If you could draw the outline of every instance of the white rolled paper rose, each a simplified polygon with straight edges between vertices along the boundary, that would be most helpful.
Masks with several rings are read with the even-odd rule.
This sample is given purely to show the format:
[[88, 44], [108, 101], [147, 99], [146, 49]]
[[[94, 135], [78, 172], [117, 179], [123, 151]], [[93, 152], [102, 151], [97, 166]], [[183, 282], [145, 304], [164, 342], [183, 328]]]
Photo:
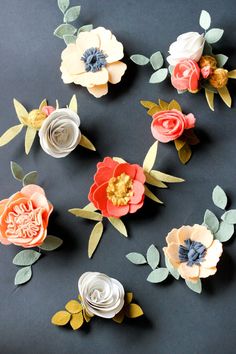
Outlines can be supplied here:
[[170, 55], [167, 58], [167, 60], [171, 66], [174, 66], [179, 63], [180, 60], [185, 59], [191, 59], [196, 61], [197, 62], [199, 61], [202, 55], [204, 47], [205, 41], [204, 34], [201, 34], [201, 35], [197, 32], [187, 32], [177, 37], [177, 40], [170, 45], [169, 50]]
[[66, 108], [54, 110], [44, 121], [39, 131], [40, 144], [43, 150], [52, 157], [59, 158], [65, 157], [69, 154], [76, 148], [80, 141], [81, 137], [81, 133], [79, 128], [80, 124], [80, 118], [73, 110]]
[[122, 284], [118, 281], [104, 274], [96, 272], [86, 272], [79, 277], [78, 285], [80, 296], [81, 296], [82, 304], [90, 317], [94, 315], [105, 318], [113, 318], [116, 314], [120, 312], [124, 305], [124, 298], [125, 292]]

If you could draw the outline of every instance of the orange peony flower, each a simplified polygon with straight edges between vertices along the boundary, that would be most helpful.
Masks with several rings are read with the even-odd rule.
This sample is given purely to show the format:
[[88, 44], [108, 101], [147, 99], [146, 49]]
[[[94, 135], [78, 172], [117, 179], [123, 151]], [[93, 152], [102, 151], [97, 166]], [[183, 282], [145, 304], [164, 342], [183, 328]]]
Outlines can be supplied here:
[[122, 43], [118, 42], [115, 36], [108, 30], [102, 27], [99, 27], [89, 32], [83, 32], [79, 33], [76, 42], [68, 45], [66, 49], [64, 49], [61, 56], [62, 60], [61, 67], [62, 79], [65, 84], [74, 83], [86, 87], [90, 93], [96, 97], [100, 97], [108, 93], [108, 82], [115, 84], [120, 81], [127, 67], [126, 64], [120, 61], [124, 56]]
[[49, 217], [53, 209], [53, 207], [46, 198], [44, 191], [41, 187], [31, 184], [33, 185], [28, 185], [22, 188], [21, 191], [14, 194], [9, 199], [5, 199], [0, 202], [0, 242], [6, 245], [13, 244], [27, 248], [38, 246], [42, 244], [47, 235], [47, 229]]
[[121, 163], [115, 162], [111, 157], [106, 157], [103, 161], [97, 164], [97, 171], [94, 177], [94, 184], [91, 186], [88, 198], [94, 205], [97, 209], [101, 210], [102, 214], [107, 217], [114, 217], [118, 218], [129, 213], [133, 213], [142, 207], [144, 200], [144, 184], [146, 179], [142, 168], [138, 164]]
[[177, 269], [181, 277], [192, 282], [197, 282], [199, 278], [205, 278], [216, 273], [217, 269], [216, 266], [222, 253], [222, 243], [218, 240], [213, 240], [213, 234], [205, 226], [196, 224], [193, 226], [183, 226], [179, 229], [174, 229], [166, 236], [167, 246], [163, 248], [163, 250], [173, 267]]

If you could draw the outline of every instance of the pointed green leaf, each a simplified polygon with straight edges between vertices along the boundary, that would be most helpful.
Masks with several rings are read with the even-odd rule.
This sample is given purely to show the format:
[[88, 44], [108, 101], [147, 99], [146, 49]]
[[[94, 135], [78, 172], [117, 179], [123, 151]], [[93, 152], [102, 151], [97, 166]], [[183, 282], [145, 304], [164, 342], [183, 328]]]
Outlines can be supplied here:
[[155, 195], [151, 192], [149, 188], [145, 185], [145, 195], [152, 200], [160, 204], [163, 204], [163, 202]]
[[47, 235], [46, 239], [44, 240], [43, 244], [40, 245], [39, 248], [46, 251], [53, 251], [60, 247], [62, 245], [63, 241], [61, 238], [51, 235]]
[[71, 35], [75, 34], [76, 30], [77, 31], [75, 27], [69, 24], [62, 24], [56, 28], [54, 32], [54, 35], [62, 39], [63, 39], [64, 34], [65, 35]]
[[149, 149], [144, 160], [143, 164], [143, 168], [146, 172], [150, 172], [152, 169], [154, 165], [156, 159], [158, 147], [158, 141], [156, 141]]
[[91, 220], [98, 221], [102, 221], [103, 217], [100, 213], [86, 210], [84, 209], [77, 208], [73, 208], [68, 210], [69, 212], [77, 217], [79, 217]]
[[82, 209], [89, 211], [92, 211], [93, 212], [97, 210], [97, 209], [92, 202], [88, 204]]
[[204, 219], [204, 223], [207, 227], [212, 233], [216, 233], [218, 231], [219, 227], [219, 221], [217, 217], [216, 217], [214, 213], [207, 209], [205, 212]]
[[150, 62], [154, 70], [157, 70], [161, 68], [162, 67], [164, 62], [163, 57], [160, 51], [157, 52], [151, 55], [150, 60]]
[[167, 268], [159, 268], [152, 271], [147, 278], [147, 281], [153, 283], [159, 283], [165, 280], [168, 276], [169, 272]]
[[0, 138], [0, 147], [5, 145], [7, 144], [17, 136], [21, 131], [24, 126], [23, 124], [18, 124], [20, 125], [16, 125], [8, 129]]
[[132, 252], [128, 254], [127, 253], [126, 257], [130, 262], [137, 265], [146, 264], [147, 262], [144, 256], [140, 253], [134, 252]]
[[38, 175], [37, 171], [33, 171], [31, 172], [30, 172], [24, 176], [23, 181], [23, 185], [25, 186], [31, 184], [36, 184], [38, 176]]
[[159, 83], [165, 80], [167, 76], [168, 72], [168, 69], [164, 68], [157, 70], [156, 72], [152, 74], [150, 78], [149, 83], [156, 84], [154, 83]]
[[190, 282], [192, 281], [185, 280], [186, 285], [193, 291], [200, 294], [202, 290], [202, 286], [200, 278], [196, 283]]
[[108, 218], [110, 222], [116, 230], [117, 230], [123, 235], [126, 237], [128, 236], [126, 228], [122, 220], [118, 218], [110, 217]]
[[62, 13], [64, 14], [65, 12], [68, 8], [70, 4], [70, 0], [58, 0], [58, 6]]
[[39, 252], [32, 250], [28, 249], [30, 250], [25, 250], [21, 251], [17, 254], [16, 255], [13, 260], [13, 264], [17, 265], [18, 266], [28, 266], [33, 264], [39, 259], [41, 255]]
[[19, 181], [23, 181], [22, 180], [24, 176], [24, 171], [22, 167], [20, 165], [13, 161], [11, 161], [10, 164], [11, 171], [14, 178]]
[[130, 58], [135, 64], [143, 66], [143, 65], [147, 65], [149, 62], [149, 58], [146, 57], [146, 56], [138, 54], [135, 54], [130, 57]]
[[13, 99], [14, 109], [15, 107], [16, 114], [19, 120], [22, 124], [25, 124], [25, 122], [28, 116], [28, 112], [24, 106], [18, 101], [15, 99]]
[[70, 109], [76, 113], [78, 113], [78, 104], [76, 95], [74, 94], [71, 99], [69, 105], [69, 109]]
[[148, 109], [150, 109], [158, 105], [157, 104], [157, 103], [151, 101], [141, 100], [140, 99], [140, 104], [144, 107]]
[[160, 255], [158, 250], [153, 244], [148, 248], [147, 253], [147, 261], [149, 265], [153, 270], [158, 266], [160, 259]]
[[77, 42], [76, 41], [76, 36], [72, 35], [64, 35], [63, 38], [66, 45], [73, 43]]
[[146, 183], [150, 184], [151, 185], [155, 186], [159, 188], [168, 188], [168, 186], [164, 183], [162, 182], [150, 175], [150, 173], [145, 172], [146, 179]]
[[151, 176], [152, 176], [157, 179], [163, 182], [170, 183], [180, 183], [185, 181], [184, 179], [167, 174], [164, 173], [160, 171], [155, 170], [151, 170], [153, 171], [150, 171]]
[[206, 32], [205, 37], [206, 41], [211, 44], [214, 43], [218, 42], [221, 38], [223, 36], [224, 30], [222, 29], [217, 28], [213, 28]]
[[215, 205], [220, 208], [223, 209], [225, 209], [227, 204], [227, 196], [223, 189], [219, 186], [217, 185], [214, 189], [212, 194], [212, 198]]
[[27, 282], [31, 279], [32, 275], [32, 271], [31, 266], [26, 266], [28, 267], [21, 268], [16, 274], [14, 283], [15, 285], [19, 285], [23, 284]]
[[174, 278], [178, 280], [180, 276], [178, 270], [172, 266], [172, 265], [167, 257], [165, 257], [165, 262], [166, 266], [170, 273]]
[[202, 9], [200, 16], [199, 23], [202, 28], [206, 30], [210, 27], [211, 23], [211, 19], [210, 15], [207, 11], [203, 10]]
[[217, 61], [218, 67], [223, 67], [226, 63], [228, 61], [228, 57], [225, 55], [221, 54], [217, 54], [216, 56], [215, 54], [215, 57]]
[[230, 210], [224, 213], [221, 218], [222, 220], [229, 224], [236, 224], [236, 209], [231, 209], [233, 210]]
[[234, 232], [234, 226], [233, 224], [229, 224], [223, 221], [222, 221], [218, 230], [215, 234], [215, 238], [219, 240], [221, 242], [225, 242], [227, 241], [233, 236]]
[[73, 6], [67, 10], [64, 16], [64, 22], [72, 22], [78, 19], [78, 18], [80, 14], [81, 6]]
[[88, 24], [88, 25], [81, 26], [78, 30], [78, 34], [82, 32], [88, 32], [92, 30], [93, 29], [93, 25], [92, 24]]
[[37, 130], [35, 128], [28, 126], [26, 130], [25, 141], [25, 153], [28, 155], [30, 151], [32, 146], [37, 133]]
[[207, 88], [205, 88], [205, 96], [209, 107], [213, 112], [214, 110], [214, 92], [213, 92]]
[[97, 247], [99, 243], [102, 236], [103, 230], [103, 226], [102, 222], [98, 222], [94, 227], [90, 235], [88, 246], [88, 257], [91, 258]]
[[94, 151], [96, 151], [96, 149], [94, 145], [92, 143], [86, 136], [82, 135], [81, 134], [81, 138], [79, 142], [79, 145], [87, 149]]

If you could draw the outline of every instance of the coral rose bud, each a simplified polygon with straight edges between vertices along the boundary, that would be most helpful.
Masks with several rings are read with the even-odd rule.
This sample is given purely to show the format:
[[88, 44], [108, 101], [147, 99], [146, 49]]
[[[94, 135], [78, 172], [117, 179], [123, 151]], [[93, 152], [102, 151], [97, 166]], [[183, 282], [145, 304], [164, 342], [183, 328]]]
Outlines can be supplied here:
[[212, 86], [216, 88], [221, 88], [227, 85], [228, 79], [228, 71], [224, 69], [220, 68], [217, 68], [210, 77], [209, 81]]
[[48, 117], [54, 110], [55, 112], [55, 108], [52, 106], [44, 106], [41, 111], [42, 112], [46, 114], [47, 116]]
[[201, 68], [205, 67], [210, 66], [211, 69], [215, 70], [217, 67], [217, 62], [215, 58], [211, 56], [207, 55], [206, 56], [202, 56], [198, 64], [199, 64], [200, 69]]

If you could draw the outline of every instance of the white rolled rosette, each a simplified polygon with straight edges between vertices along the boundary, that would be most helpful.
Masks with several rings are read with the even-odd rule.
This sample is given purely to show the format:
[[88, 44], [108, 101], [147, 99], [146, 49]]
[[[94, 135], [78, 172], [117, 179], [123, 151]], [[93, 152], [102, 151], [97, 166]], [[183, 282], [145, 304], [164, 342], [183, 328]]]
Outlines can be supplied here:
[[79, 277], [78, 285], [80, 296], [81, 296], [82, 304], [89, 316], [93, 316], [94, 315], [105, 318], [113, 318], [116, 314], [120, 312], [124, 305], [124, 298], [125, 292], [122, 284], [118, 281], [104, 274], [96, 272], [86, 272]]
[[169, 50], [170, 55], [167, 58], [167, 60], [171, 66], [174, 66], [179, 63], [180, 60], [185, 59], [191, 59], [196, 61], [197, 62], [199, 61], [202, 55], [204, 47], [205, 41], [204, 35], [202, 33], [201, 35], [197, 32], [187, 32], [177, 37], [177, 40], [170, 45]]
[[76, 148], [80, 141], [81, 137], [81, 133], [79, 128], [80, 124], [80, 119], [78, 115], [72, 110], [67, 108], [57, 109], [50, 114], [44, 121], [39, 131], [40, 144], [42, 148], [45, 152], [53, 157], [57, 158], [61, 158], [66, 156], [72, 152]]

